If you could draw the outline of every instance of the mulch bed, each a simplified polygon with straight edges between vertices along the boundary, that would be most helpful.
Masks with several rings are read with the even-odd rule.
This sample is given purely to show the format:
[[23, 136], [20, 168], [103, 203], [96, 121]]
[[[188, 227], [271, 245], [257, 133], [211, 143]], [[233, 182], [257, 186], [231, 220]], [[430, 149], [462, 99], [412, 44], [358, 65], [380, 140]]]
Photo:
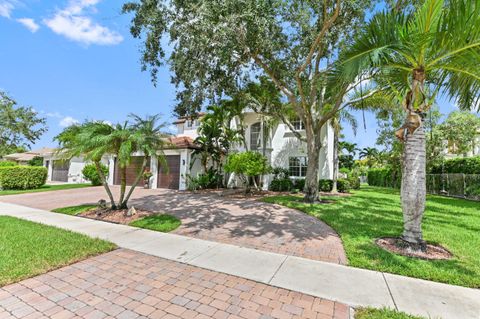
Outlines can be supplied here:
[[[266, 191], [262, 190], [260, 191], [252, 189], [250, 194], [245, 194], [245, 190], [240, 188], [232, 189], [221, 188], [219, 189], [209, 189], [190, 191], [195, 194], [214, 194], [218, 195], [222, 197], [237, 198], [261, 198], [269, 196], [274, 196], [297, 195], [303, 195], [303, 193], [281, 192]], [[350, 193], [339, 193], [319, 192], [320, 197], [326, 196], [337, 197], [348, 197], [353, 195]]]
[[427, 243], [425, 250], [415, 250], [409, 247], [408, 243], [406, 243], [403, 239], [399, 238], [391, 237], [386, 237], [382, 238], [378, 238], [375, 242], [378, 246], [388, 251], [405, 256], [429, 260], [447, 260], [452, 258], [453, 254], [451, 253], [445, 248], [441, 246]]
[[133, 221], [148, 216], [158, 214], [153, 212], [136, 209], [136, 214], [132, 216], [127, 216], [128, 209], [118, 210], [111, 210], [107, 208], [96, 208], [79, 214], [78, 216], [104, 221], [121, 224], [127, 225]]

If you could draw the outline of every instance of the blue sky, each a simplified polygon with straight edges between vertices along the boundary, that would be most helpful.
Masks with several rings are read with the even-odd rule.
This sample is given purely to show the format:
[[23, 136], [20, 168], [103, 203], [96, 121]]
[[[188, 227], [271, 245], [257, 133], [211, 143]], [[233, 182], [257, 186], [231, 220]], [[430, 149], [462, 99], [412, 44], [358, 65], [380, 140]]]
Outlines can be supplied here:
[[[5, 91], [21, 105], [31, 106], [47, 118], [49, 130], [34, 147], [54, 146], [53, 137], [69, 124], [87, 119], [95, 119], [116, 122], [125, 120], [127, 115], [132, 112], [140, 115], [160, 113], [164, 115], [164, 120], [169, 122], [173, 120], [172, 110], [175, 103], [175, 89], [171, 83], [168, 68], [161, 69], [159, 79], [156, 89], [152, 84], [148, 73], [140, 71], [139, 50], [140, 42], [132, 38], [129, 33], [130, 17], [120, 14], [122, 1], [114, 0], [0, 0], [0, 89]], [[374, 146], [376, 135], [376, 125], [374, 117], [370, 114], [366, 114], [366, 132], [363, 128], [361, 113], [357, 113], [360, 126], [356, 137], [347, 126], [344, 133], [347, 140], [355, 142], [361, 147]], [[441, 112], [446, 113], [453, 109], [451, 103], [440, 101]]]

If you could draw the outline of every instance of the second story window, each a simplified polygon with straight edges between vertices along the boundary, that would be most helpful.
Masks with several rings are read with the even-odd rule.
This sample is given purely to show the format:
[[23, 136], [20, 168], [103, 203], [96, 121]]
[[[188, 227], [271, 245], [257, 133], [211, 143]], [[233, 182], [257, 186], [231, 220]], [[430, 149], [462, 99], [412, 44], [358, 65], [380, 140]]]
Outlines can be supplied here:
[[192, 128], [196, 126], [196, 122], [198, 121], [194, 120], [186, 120], [186, 127], [188, 128]]
[[303, 121], [298, 118], [297, 118], [293, 120], [292, 119], [291, 123], [294, 129], [298, 131], [300, 130], [304, 130], [305, 128]]
[[250, 128], [250, 149], [253, 150], [257, 150], [260, 148], [261, 144], [261, 123], [259, 122], [252, 124]]

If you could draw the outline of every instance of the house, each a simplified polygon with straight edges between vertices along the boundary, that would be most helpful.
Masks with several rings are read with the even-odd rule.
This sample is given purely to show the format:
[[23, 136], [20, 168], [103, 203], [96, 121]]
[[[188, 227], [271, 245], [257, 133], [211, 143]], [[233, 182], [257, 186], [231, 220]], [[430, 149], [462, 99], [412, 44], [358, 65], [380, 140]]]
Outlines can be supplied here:
[[[246, 110], [243, 115], [243, 122], [246, 145], [241, 144], [233, 146], [232, 151], [242, 152], [246, 149], [263, 153], [273, 167], [282, 167], [288, 169], [292, 179], [305, 177], [308, 162], [306, 144], [297, 139], [287, 125], [280, 123], [267, 130], [262, 116], [252, 110]], [[188, 176], [197, 176], [203, 172], [200, 161], [195, 159], [194, 151], [199, 147], [193, 142], [199, 134], [198, 129], [205, 113], [200, 113], [196, 118], [186, 117], [181, 117], [174, 122], [177, 129], [177, 134], [167, 139], [170, 146], [163, 150], [168, 169], [164, 169], [155, 156], [150, 157], [147, 168], [152, 174], [150, 181], [150, 188], [162, 188], [186, 190]], [[40, 153], [44, 160], [44, 166], [48, 168], [48, 182], [82, 183], [86, 182], [82, 174], [82, 170], [87, 164], [83, 158], [75, 157], [69, 160], [64, 160], [53, 148]], [[319, 178], [326, 179], [331, 179], [333, 175], [333, 129], [327, 124], [322, 131], [322, 147], [320, 151]], [[106, 156], [101, 160], [109, 169], [108, 181], [109, 185], [120, 185], [120, 171], [115, 156]], [[142, 154], [133, 154], [131, 162], [127, 169], [127, 185], [132, 185], [138, 173], [142, 166], [143, 158]], [[304, 129], [302, 121], [292, 121], [295, 130], [303, 134]], [[232, 128], [238, 128], [241, 120], [235, 117], [230, 124]], [[262, 185], [267, 189], [272, 176], [265, 176]], [[233, 187], [235, 180], [231, 179], [228, 184]]]
[[[445, 148], [444, 153], [445, 151], [445, 157], [449, 159], [449, 158], [464, 157], [464, 155], [460, 154], [457, 154], [457, 149], [458, 149], [456, 144], [455, 141], [444, 141]], [[466, 154], [465, 155], [465, 157], [469, 157], [480, 156], [480, 130], [478, 130], [475, 138], [472, 142], [472, 147], [470, 151]]]
[[20, 153], [15, 153], [2, 156], [4, 160], [9, 161], [15, 162], [20, 165], [27, 165], [29, 161], [30, 161], [37, 157], [44, 157], [45, 155], [50, 153], [54, 151], [54, 149], [50, 148], [41, 148], [41, 149], [24, 152]]
[[[273, 167], [283, 167], [289, 170], [291, 179], [304, 178], [306, 174], [307, 163], [308, 161], [306, 144], [298, 140], [290, 129], [286, 124], [280, 123], [268, 130], [265, 130], [264, 120], [263, 116], [248, 109], [243, 113], [243, 123], [245, 130], [246, 149], [244, 144], [234, 146], [232, 150], [241, 152], [247, 149], [255, 151], [262, 152]], [[333, 129], [327, 124], [322, 131], [322, 139], [323, 143], [320, 151], [319, 178], [324, 179], [331, 179], [333, 176]], [[194, 139], [198, 136], [198, 129], [203, 113], [197, 119], [181, 118], [174, 123], [177, 127], [177, 137], [186, 137]], [[186, 167], [186, 170], [190, 175], [195, 176], [202, 172], [199, 164], [190, 168]], [[303, 123], [299, 120], [291, 122], [297, 131], [304, 135], [304, 130]], [[262, 184], [264, 188], [267, 188], [272, 176], [265, 176]], [[240, 120], [236, 117], [230, 124], [232, 128], [237, 128], [240, 124]], [[191, 158], [188, 162], [192, 162]]]

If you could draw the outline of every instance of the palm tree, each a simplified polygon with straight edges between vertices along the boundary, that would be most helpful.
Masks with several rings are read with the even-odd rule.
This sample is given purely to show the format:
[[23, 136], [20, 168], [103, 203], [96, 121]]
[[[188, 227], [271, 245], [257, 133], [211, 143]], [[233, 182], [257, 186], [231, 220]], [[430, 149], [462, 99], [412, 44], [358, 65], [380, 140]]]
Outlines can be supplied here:
[[354, 116], [353, 116], [344, 109], [338, 112], [331, 120], [330, 124], [332, 127], [334, 134], [333, 157], [334, 157], [333, 170], [333, 182], [332, 193], [337, 193], [337, 186], [339, 167], [339, 156], [341, 146], [340, 145], [341, 142], [339, 141], [342, 128], [341, 123], [343, 121], [347, 121], [351, 126], [355, 135], [356, 135], [357, 128], [358, 124]]
[[115, 128], [112, 126], [102, 122], [93, 121], [89, 121], [79, 125], [73, 125], [66, 128], [58, 135], [54, 139], [58, 141], [60, 147], [56, 154], [66, 159], [78, 156], [83, 156], [85, 160], [89, 160], [93, 162], [96, 168], [111, 204], [111, 209], [116, 209], [117, 206], [106, 178], [101, 167], [101, 161], [103, 156], [108, 153], [111, 153], [113, 145], [105, 143], [104, 137], [111, 135]]
[[377, 159], [380, 152], [379, 151], [379, 150], [374, 147], [366, 147], [362, 149], [361, 149], [359, 154], [359, 158], [361, 159], [365, 158], [370, 159]]
[[[55, 138], [60, 143], [60, 149], [59, 154], [66, 158], [70, 158], [74, 156], [82, 156], [87, 160], [92, 161], [95, 165], [111, 203], [111, 209], [124, 209], [128, 208], [128, 201], [135, 188], [143, 175], [149, 157], [160, 151], [159, 161], [166, 163], [161, 151], [166, 142], [163, 139], [164, 135], [159, 130], [165, 125], [158, 125], [157, 122], [160, 116], [147, 116], [144, 120], [135, 115], [129, 115], [134, 121], [133, 125], [128, 122], [121, 124], [111, 125], [103, 122], [93, 121], [86, 122], [80, 125], [75, 125], [67, 128]], [[120, 175], [120, 193], [118, 202], [116, 202], [100, 165], [102, 158], [106, 155], [116, 156]], [[134, 184], [126, 195], [127, 182], [126, 177], [127, 168], [131, 162], [132, 154], [136, 152], [142, 152], [144, 157], [142, 168], [136, 177]]]
[[163, 132], [166, 127], [166, 123], [158, 123], [160, 119], [160, 114], [152, 115], [148, 115], [143, 118], [134, 114], [130, 114], [129, 116], [133, 121], [130, 128], [133, 132], [131, 139], [135, 147], [135, 151], [143, 153], [143, 157], [142, 166], [136, 177], [134, 182], [120, 207], [126, 208], [129, 199], [135, 189], [142, 178], [148, 164], [148, 161], [151, 156], [156, 156], [159, 163], [162, 168], [168, 167], [163, 150], [168, 144], [167, 139], [168, 135]]
[[443, 93], [456, 100], [458, 105], [464, 109], [471, 109], [473, 105], [478, 105], [480, 98], [480, 25], [480, 7], [477, 0], [427, 0], [415, 10], [393, 10], [376, 14], [343, 58], [344, 63], [342, 67], [347, 78], [363, 72], [374, 74], [377, 86], [390, 90], [393, 96], [400, 94], [404, 97], [404, 107], [406, 114], [406, 123], [395, 135], [404, 143], [402, 166], [402, 178], [401, 197], [404, 220], [404, 228], [402, 238], [414, 248], [425, 248], [421, 226], [426, 202], [425, 135], [422, 123], [425, 113], [433, 103], [437, 94]]

